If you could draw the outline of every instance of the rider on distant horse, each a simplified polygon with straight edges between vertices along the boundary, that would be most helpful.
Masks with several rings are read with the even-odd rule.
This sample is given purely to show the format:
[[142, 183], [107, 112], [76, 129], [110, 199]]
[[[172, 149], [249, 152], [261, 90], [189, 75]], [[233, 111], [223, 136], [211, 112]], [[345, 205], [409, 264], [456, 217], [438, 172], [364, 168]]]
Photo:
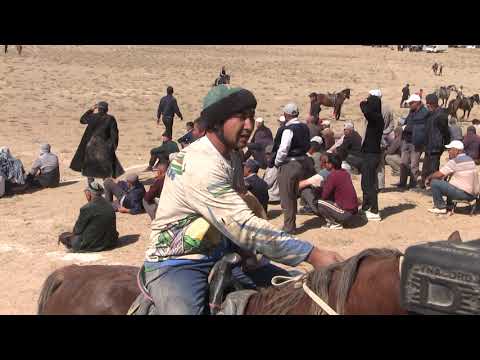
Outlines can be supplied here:
[[[270, 259], [293, 267], [306, 260], [318, 269], [341, 259], [333, 252], [318, 249], [307, 242], [299, 240], [277, 229], [267, 221], [254, 215], [234, 186], [235, 173], [239, 170], [233, 163], [233, 152], [247, 142], [253, 129], [254, 110], [257, 104], [255, 97], [250, 91], [240, 88], [231, 88], [221, 85], [212, 89], [205, 98], [201, 116], [207, 124], [206, 135], [178, 153], [168, 169], [159, 205], [162, 211], [158, 211], [152, 223], [151, 244], [146, 253], [145, 265], [145, 286], [156, 307], [148, 313], [163, 314], [208, 314], [208, 275], [215, 263], [235, 246], [257, 253], [263, 254]], [[264, 269], [263, 277], [270, 279], [278, 268], [270, 264], [248, 274], [253, 275]], [[249, 280], [245, 273], [240, 272], [233, 276]]]

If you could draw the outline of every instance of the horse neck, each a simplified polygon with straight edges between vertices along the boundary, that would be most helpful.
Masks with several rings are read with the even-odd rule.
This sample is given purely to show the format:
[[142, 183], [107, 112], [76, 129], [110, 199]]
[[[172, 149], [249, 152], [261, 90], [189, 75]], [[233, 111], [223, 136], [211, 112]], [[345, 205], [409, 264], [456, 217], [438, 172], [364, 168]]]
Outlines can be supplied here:
[[[363, 314], [380, 315], [407, 314], [400, 304], [400, 286], [399, 257], [386, 257], [382, 258], [370, 257], [364, 260], [359, 268], [356, 279], [350, 290], [344, 306], [344, 314], [348, 315]], [[332, 280], [332, 287], [335, 285]]]

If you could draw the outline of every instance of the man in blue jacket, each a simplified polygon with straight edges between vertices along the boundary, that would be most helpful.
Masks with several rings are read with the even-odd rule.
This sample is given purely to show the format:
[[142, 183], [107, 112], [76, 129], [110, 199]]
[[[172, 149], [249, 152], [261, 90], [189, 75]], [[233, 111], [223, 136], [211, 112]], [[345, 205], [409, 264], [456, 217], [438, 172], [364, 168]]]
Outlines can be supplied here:
[[425, 120], [428, 114], [428, 111], [422, 102], [420, 96], [416, 94], [412, 94], [407, 101], [411, 110], [405, 120], [405, 128], [402, 134], [402, 140], [403, 140], [400, 173], [400, 182], [396, 185], [401, 188], [406, 188], [408, 177], [410, 173], [410, 182], [409, 187], [414, 189], [417, 185], [417, 179], [420, 175], [419, 166], [419, 162], [421, 155], [424, 150], [425, 140]]
[[[143, 212], [143, 207], [142, 200], [146, 192], [144, 186], [139, 180], [137, 174], [131, 174], [127, 176], [126, 181], [120, 181], [117, 183], [112, 179], [106, 179], [104, 182], [106, 200], [112, 203], [114, 210], [123, 213], [128, 213], [133, 215], [138, 214]], [[114, 194], [118, 201], [113, 202], [113, 196]]]

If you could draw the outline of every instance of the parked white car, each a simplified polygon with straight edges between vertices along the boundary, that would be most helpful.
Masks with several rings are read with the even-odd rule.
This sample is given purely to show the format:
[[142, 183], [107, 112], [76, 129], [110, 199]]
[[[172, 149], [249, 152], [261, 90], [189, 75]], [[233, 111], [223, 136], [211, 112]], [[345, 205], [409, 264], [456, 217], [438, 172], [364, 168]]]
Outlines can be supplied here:
[[425, 45], [423, 50], [427, 52], [437, 53], [440, 52], [446, 52], [448, 49], [448, 45]]

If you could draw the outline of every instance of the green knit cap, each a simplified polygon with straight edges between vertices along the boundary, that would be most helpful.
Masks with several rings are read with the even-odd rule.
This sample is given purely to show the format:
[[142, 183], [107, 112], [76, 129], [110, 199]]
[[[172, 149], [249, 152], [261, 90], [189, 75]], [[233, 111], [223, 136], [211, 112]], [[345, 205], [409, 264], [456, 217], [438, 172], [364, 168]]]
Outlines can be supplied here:
[[230, 88], [225, 85], [221, 84], [223, 85], [219, 85], [212, 88], [205, 97], [203, 101], [203, 106], [202, 110], [217, 102], [243, 89], [239, 87], [231, 88]]
[[257, 105], [257, 102], [253, 94], [248, 90], [239, 87], [231, 88], [223, 84], [213, 87], [207, 94], [203, 101], [203, 106], [201, 116], [205, 121], [208, 128], [225, 120], [230, 116], [244, 110], [255, 109]]

